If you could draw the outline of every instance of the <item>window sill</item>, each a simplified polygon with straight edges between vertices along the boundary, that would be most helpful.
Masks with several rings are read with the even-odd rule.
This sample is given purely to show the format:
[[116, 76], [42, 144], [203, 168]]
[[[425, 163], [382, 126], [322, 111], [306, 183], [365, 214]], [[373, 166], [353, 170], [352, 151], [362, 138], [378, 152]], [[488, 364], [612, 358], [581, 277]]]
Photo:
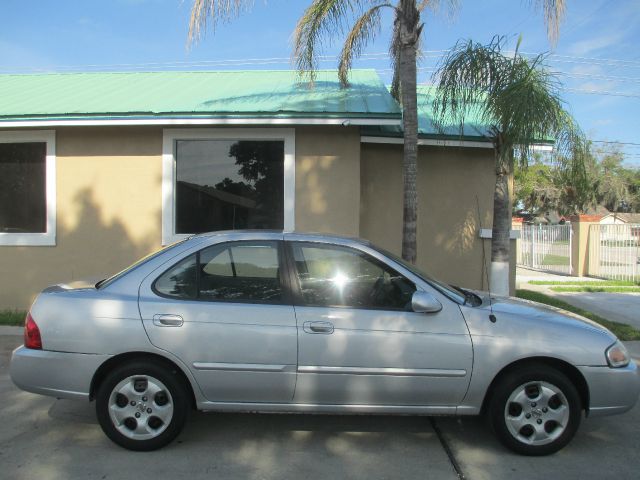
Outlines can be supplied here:
[[56, 238], [54, 234], [46, 233], [8, 233], [0, 232], [0, 246], [56, 246]]

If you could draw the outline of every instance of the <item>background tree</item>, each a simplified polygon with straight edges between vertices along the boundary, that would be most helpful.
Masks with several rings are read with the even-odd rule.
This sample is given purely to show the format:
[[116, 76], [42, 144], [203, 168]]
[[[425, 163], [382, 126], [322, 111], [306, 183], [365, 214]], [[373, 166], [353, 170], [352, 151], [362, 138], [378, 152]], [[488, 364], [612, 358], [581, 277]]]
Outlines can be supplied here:
[[548, 139], [555, 139], [556, 160], [566, 162], [564, 166], [572, 175], [584, 177], [583, 156], [577, 154], [583, 147], [583, 142], [577, 126], [563, 106], [559, 92], [560, 85], [555, 76], [543, 68], [541, 55], [530, 61], [517, 52], [511, 56], [505, 56], [502, 52], [504, 42], [502, 38], [495, 37], [487, 46], [472, 41], [458, 42], [443, 61], [433, 76], [437, 86], [433, 105], [436, 123], [442, 127], [451, 122], [463, 128], [466, 116], [473, 113], [481, 119], [482, 123], [490, 126], [485, 134], [493, 143], [495, 158], [496, 181], [494, 192], [490, 280], [492, 291], [500, 295], [509, 295], [509, 270], [511, 218], [512, 206], [509, 189], [509, 180], [513, 172], [515, 163], [526, 166], [536, 144]]
[[604, 206], [611, 212], [620, 212], [629, 211], [631, 204], [630, 177], [622, 164], [623, 158], [621, 150], [613, 150], [603, 154], [599, 162], [598, 176], [595, 179], [595, 187], [598, 203]]

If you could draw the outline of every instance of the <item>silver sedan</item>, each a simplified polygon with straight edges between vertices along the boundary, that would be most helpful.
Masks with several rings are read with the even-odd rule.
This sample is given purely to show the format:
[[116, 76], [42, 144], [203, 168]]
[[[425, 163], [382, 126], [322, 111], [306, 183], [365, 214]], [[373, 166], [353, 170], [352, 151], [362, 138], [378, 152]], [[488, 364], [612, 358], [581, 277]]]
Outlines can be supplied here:
[[283, 232], [220, 232], [195, 236], [155, 253], [109, 279], [79, 288], [65, 285], [50, 286], [37, 297], [25, 320], [25, 344], [13, 352], [10, 375], [17, 386], [27, 391], [64, 398], [95, 400], [98, 420], [106, 435], [118, 445], [135, 450], [155, 450], [172, 441], [183, 427], [188, 410], [443, 415], [487, 415], [498, 437], [509, 448], [525, 455], [543, 455], [557, 451], [572, 439], [584, 414], [592, 416], [622, 413], [632, 408], [640, 392], [640, 374], [624, 347], [610, 331], [584, 318], [560, 310], [512, 298], [499, 298], [443, 284], [389, 253], [361, 240]]

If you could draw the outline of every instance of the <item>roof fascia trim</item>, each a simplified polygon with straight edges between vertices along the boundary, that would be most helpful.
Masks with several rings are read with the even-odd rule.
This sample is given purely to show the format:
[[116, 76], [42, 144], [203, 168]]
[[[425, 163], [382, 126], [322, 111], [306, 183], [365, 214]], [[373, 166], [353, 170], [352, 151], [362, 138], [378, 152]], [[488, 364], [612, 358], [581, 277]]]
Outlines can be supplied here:
[[[418, 145], [432, 146], [451, 147], [474, 148], [487, 148], [492, 149], [493, 147], [492, 143], [488, 142], [463, 140], [449, 140], [427, 139], [418, 139]], [[395, 144], [403, 144], [404, 142], [403, 138], [394, 137], [361, 136], [361, 143]]]
[[379, 118], [353, 118], [347, 117], [325, 118], [302, 117], [298, 118], [255, 118], [228, 117], [226, 118], [163, 118], [133, 119], [124, 118], [108, 119], [89, 119], [24, 120], [0, 121], [0, 128], [21, 128], [67, 126], [140, 126], [209, 125], [317, 125], [370, 126], [397, 126], [401, 124], [401, 119]]

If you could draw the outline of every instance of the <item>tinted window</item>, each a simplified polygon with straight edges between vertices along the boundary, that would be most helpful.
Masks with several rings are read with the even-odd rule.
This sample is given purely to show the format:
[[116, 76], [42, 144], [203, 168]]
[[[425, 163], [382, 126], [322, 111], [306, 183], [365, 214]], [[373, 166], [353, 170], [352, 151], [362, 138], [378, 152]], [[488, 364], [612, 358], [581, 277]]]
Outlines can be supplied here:
[[189, 298], [214, 301], [229, 301], [267, 303], [282, 303], [283, 295], [279, 272], [279, 254], [277, 242], [231, 242], [204, 249], [177, 264], [159, 277], [154, 284], [155, 291], [162, 295], [180, 298]]
[[377, 308], [398, 310], [410, 310], [412, 294], [416, 289], [414, 284], [378, 260], [357, 250], [341, 247], [313, 244], [293, 243], [293, 252], [298, 279], [304, 304], [320, 306], [341, 306], [359, 308]]
[[195, 298], [197, 293], [196, 276], [197, 255], [193, 254], [183, 260], [159, 277], [154, 284], [155, 289], [159, 294], [181, 298]]
[[284, 222], [284, 141], [180, 140], [176, 142], [176, 233], [196, 233], [219, 230], [242, 229], [283, 229]]
[[278, 247], [276, 242], [254, 242], [250, 243], [230, 243], [214, 246], [204, 250], [200, 254], [200, 273], [199, 298], [207, 300], [248, 301], [278, 303], [282, 301], [282, 289], [279, 277], [278, 258]]
[[46, 143], [41, 141], [31, 143], [0, 143], [0, 232], [19, 233], [46, 233]]

